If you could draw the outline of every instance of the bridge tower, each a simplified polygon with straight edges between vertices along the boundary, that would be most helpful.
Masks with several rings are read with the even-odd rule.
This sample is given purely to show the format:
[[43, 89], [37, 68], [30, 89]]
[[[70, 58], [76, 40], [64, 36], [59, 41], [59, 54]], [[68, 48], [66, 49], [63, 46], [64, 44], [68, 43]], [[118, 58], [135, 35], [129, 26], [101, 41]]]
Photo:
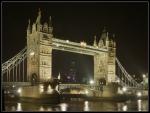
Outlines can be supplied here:
[[49, 19], [49, 24], [45, 22], [42, 26], [41, 21], [41, 12], [39, 9], [38, 16], [35, 23], [33, 23], [32, 27], [32, 31], [31, 29], [30, 20], [27, 30], [27, 73], [28, 81], [33, 82], [43, 82], [49, 80], [51, 78], [52, 62], [52, 39], [53, 35], [52, 33], [53, 29], [51, 20], [51, 16]]
[[108, 52], [102, 52], [98, 54], [95, 54], [94, 57], [94, 81], [98, 84], [99, 84], [99, 80], [101, 79], [106, 80], [106, 83], [114, 82], [115, 80], [115, 76], [116, 74], [115, 69], [115, 65], [116, 49], [116, 44], [114, 40], [113, 42], [113, 40], [109, 38], [108, 33], [105, 28], [103, 29], [99, 42], [98, 41], [98, 45], [94, 39], [94, 46], [98, 48], [103, 48], [108, 50]]

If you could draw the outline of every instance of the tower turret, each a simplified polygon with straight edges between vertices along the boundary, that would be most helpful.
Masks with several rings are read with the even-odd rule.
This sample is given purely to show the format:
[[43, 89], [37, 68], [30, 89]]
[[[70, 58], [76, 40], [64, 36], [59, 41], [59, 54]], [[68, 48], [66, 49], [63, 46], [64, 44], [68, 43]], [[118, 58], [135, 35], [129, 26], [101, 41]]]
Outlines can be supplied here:
[[107, 33], [105, 25], [101, 35], [100, 39], [105, 40], [107, 36]]
[[28, 21], [27, 34], [28, 36], [31, 32], [31, 28], [30, 23], [30, 18]]
[[41, 11], [39, 7], [39, 10], [38, 15], [36, 20], [36, 24], [41, 24]]
[[41, 31], [41, 10], [39, 9], [38, 15], [36, 21], [37, 31]]
[[97, 47], [96, 34], [94, 37], [94, 41], [93, 46], [96, 47]]
[[49, 33], [52, 34], [53, 29], [52, 24], [52, 20], [50, 15], [49, 20]]

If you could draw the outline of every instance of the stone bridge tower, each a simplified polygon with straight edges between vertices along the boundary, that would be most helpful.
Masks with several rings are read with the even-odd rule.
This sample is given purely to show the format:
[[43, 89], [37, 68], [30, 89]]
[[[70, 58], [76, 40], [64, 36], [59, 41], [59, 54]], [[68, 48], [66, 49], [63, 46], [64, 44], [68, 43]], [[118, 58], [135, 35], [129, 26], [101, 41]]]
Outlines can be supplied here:
[[29, 19], [29, 24], [27, 30], [27, 73], [28, 81], [37, 82], [43, 82], [49, 80], [51, 78], [52, 68], [52, 39], [53, 35], [52, 33], [53, 29], [51, 21], [51, 16], [49, 19], [49, 23], [47, 23], [45, 22], [42, 26], [41, 21], [41, 12], [39, 9], [38, 16], [35, 23], [33, 23], [32, 28], [31, 30], [30, 20]]
[[96, 48], [100, 48], [107, 49], [109, 51], [107, 52], [102, 52], [98, 54], [95, 54], [94, 57], [94, 81], [98, 84], [99, 84], [99, 80], [101, 79], [105, 79], [106, 81], [106, 83], [114, 82], [115, 80], [115, 66], [116, 50], [116, 44], [114, 40], [113, 42], [113, 40], [109, 38], [108, 33], [104, 27], [104, 30], [103, 30], [99, 41], [97, 45], [96, 39], [96, 35], [95, 37], [93, 46], [98, 47]]

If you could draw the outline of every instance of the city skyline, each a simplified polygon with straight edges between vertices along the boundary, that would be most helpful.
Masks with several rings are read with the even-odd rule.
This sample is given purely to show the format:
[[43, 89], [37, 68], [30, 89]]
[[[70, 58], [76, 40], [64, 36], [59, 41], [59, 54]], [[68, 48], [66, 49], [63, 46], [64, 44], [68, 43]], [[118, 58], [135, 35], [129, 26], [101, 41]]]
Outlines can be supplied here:
[[[4, 62], [13, 56], [19, 51], [26, 45], [26, 31], [28, 23], [28, 19], [31, 18], [31, 23], [35, 22], [38, 12], [39, 7], [42, 12], [42, 23], [48, 20], [49, 16], [52, 16], [52, 21], [54, 32], [54, 37], [57, 37], [61, 39], [79, 42], [85, 40], [89, 45], [93, 45], [94, 37], [96, 34], [99, 38], [105, 25], [110, 33], [110, 35], [114, 34], [116, 35], [117, 51], [117, 55], [124, 66], [129, 73], [134, 74], [140, 75], [144, 73], [148, 72], [148, 21], [147, 4], [143, 2], [144, 3], [130, 3], [132, 4], [124, 3], [100, 3], [102, 2], [88, 4], [88, 3], [38, 3], [33, 4], [23, 3], [6, 3], [8, 2], [2, 4], [2, 17], [3, 15], [2, 21], [3, 21], [2, 25], [3, 29], [2, 42], [2, 62]], [[53, 70], [53, 74], [56, 75], [56, 71], [64, 66], [68, 59], [68, 54], [74, 58], [69, 60], [77, 60], [77, 62], [80, 62], [79, 65], [83, 65], [81, 70], [84, 70], [86, 73], [92, 75], [91, 66], [93, 62], [91, 56], [88, 56], [71, 53], [62, 52], [54, 52], [55, 57], [53, 62], [55, 67], [56, 64], [60, 65], [60, 67], [58, 66]], [[56, 61], [61, 60], [61, 63]], [[86, 70], [91, 70], [89, 71], [85, 71]]]

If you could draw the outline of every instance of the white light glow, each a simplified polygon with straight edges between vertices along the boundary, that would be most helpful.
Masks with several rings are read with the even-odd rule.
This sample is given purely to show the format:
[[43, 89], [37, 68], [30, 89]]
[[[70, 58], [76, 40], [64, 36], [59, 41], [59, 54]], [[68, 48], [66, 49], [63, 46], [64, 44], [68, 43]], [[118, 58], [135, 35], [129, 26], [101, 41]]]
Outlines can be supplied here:
[[45, 87], [42, 85], [40, 85], [40, 88], [43, 89]]
[[21, 103], [17, 103], [17, 107], [16, 111], [22, 111], [22, 107]]
[[141, 111], [142, 107], [141, 102], [141, 100], [138, 100], [138, 111]]
[[86, 47], [87, 43], [86, 45], [86, 42], [80, 42], [81, 47]]
[[146, 78], [146, 76], [147, 75], [143, 74], [143, 78]]
[[137, 96], [140, 97], [142, 96], [142, 93], [141, 92], [137, 92]]
[[44, 92], [44, 87], [41, 83], [39, 87], [39, 92], [42, 93]]
[[128, 88], [124, 87], [122, 88], [123, 92], [126, 92], [128, 90], [126, 89]]
[[90, 80], [90, 84], [94, 84], [94, 81], [92, 80]]
[[48, 91], [46, 92], [51, 93], [52, 93], [53, 90], [52, 89], [50, 85], [48, 87]]
[[57, 47], [59, 47], [59, 44], [56, 44]]
[[120, 80], [118, 78], [117, 82], [120, 83]]
[[17, 91], [19, 94], [23, 91], [21, 89], [20, 87]]
[[42, 105], [40, 108], [40, 111], [44, 111], [44, 109]]
[[31, 52], [30, 55], [32, 56], [36, 53], [33, 52]]
[[65, 103], [61, 103], [63, 104], [60, 104], [61, 111], [67, 111], [67, 109], [68, 105]]
[[84, 103], [84, 111], [89, 111], [89, 103], [90, 102], [86, 101]]
[[85, 94], [88, 94], [89, 93], [87, 89], [85, 92]]
[[66, 40], [67, 43], [69, 43], [69, 40]]
[[122, 109], [124, 110], [122, 111], [127, 111], [127, 105], [124, 105]]

